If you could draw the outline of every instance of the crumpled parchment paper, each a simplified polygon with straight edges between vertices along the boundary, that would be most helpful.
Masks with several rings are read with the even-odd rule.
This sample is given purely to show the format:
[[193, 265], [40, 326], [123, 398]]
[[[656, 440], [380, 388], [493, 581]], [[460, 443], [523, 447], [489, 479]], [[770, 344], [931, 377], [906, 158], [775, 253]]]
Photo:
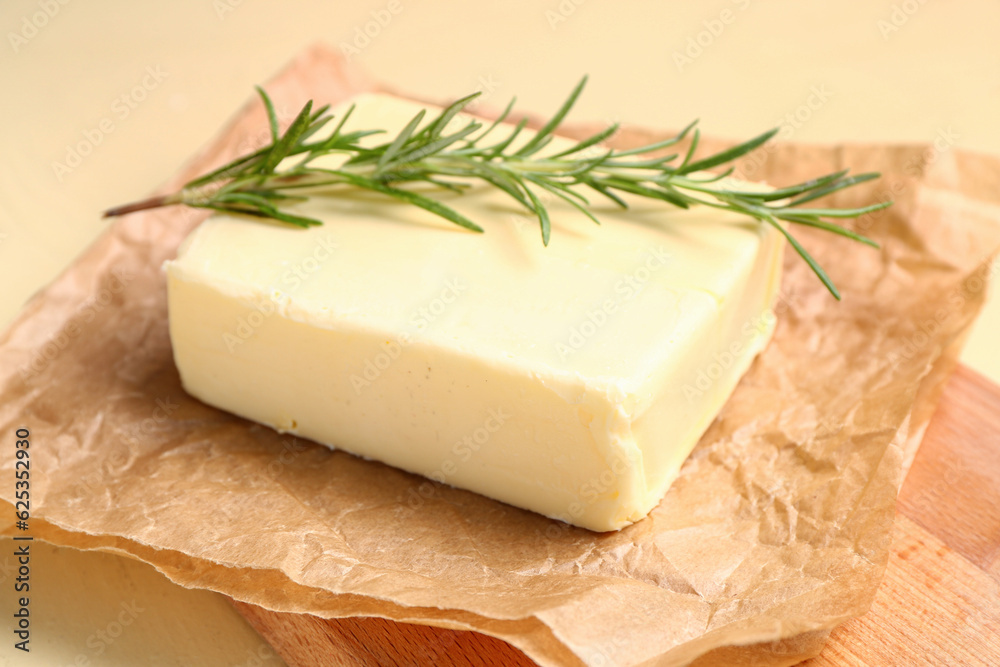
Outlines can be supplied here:
[[[36, 537], [82, 548], [114, 551], [145, 560], [182, 585], [212, 589], [266, 608], [335, 617], [367, 615], [484, 632], [513, 643], [542, 665], [792, 664], [817, 652], [830, 628], [867, 610], [884, 571], [897, 491], [993, 271], [991, 256], [1000, 243], [1000, 163], [993, 158], [921, 145], [814, 146], [783, 143], [743, 160], [738, 175], [779, 185], [841, 169], [883, 171], [883, 179], [838, 194], [832, 203], [842, 207], [893, 198], [895, 206], [852, 223], [883, 244], [879, 252], [821, 232], [794, 230], [842, 289], [844, 300], [837, 304], [789, 249], [773, 341], [753, 366], [683, 468], [683, 473], [650, 517], [618, 533], [594, 534], [448, 486], [426, 486], [427, 480], [267, 429], [207, 406], [183, 393], [171, 356], [162, 265], [203, 215], [174, 207], [120, 218], [50, 286], [33, 298], [0, 340], [0, 430], [10, 442], [17, 427], [32, 431], [32, 529]], [[277, 103], [296, 109], [308, 98], [333, 103], [369, 86], [330, 51], [314, 47], [268, 86]], [[266, 119], [254, 101], [165, 190], [266, 141]], [[14, 456], [3, 456], [2, 517], [12, 522]], [[614, 141], [626, 146], [657, 134], [625, 129]]]

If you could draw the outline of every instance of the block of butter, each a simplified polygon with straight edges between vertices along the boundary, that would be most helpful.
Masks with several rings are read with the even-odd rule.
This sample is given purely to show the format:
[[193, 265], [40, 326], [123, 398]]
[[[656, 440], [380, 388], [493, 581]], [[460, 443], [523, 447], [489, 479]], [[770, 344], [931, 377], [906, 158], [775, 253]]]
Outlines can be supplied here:
[[[770, 308], [779, 286], [783, 238], [765, 224], [706, 207], [681, 210], [659, 201], [629, 198], [630, 210], [594, 204], [600, 227], [557, 199], [547, 203], [553, 220], [550, 245], [542, 245], [537, 222], [504, 194], [485, 184], [462, 194], [431, 192], [482, 226], [485, 234], [468, 232], [411, 205], [374, 194], [344, 189], [335, 197], [313, 197], [295, 210], [325, 222], [307, 230], [217, 214], [198, 226], [166, 266], [172, 348], [185, 390], [206, 403], [270, 426], [595, 531], [617, 530], [645, 517], [663, 497], [686, 459], [774, 329]], [[380, 93], [361, 96], [347, 128], [400, 130], [421, 106]], [[569, 144], [561, 138], [545, 150], [557, 151]]]

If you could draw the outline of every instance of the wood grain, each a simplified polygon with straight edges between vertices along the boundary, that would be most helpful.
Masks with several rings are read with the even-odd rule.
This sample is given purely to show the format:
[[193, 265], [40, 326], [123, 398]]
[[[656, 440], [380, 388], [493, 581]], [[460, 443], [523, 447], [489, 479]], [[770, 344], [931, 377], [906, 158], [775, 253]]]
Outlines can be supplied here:
[[[970, 370], [960, 366], [948, 383], [900, 494], [894, 538], [886, 574], [870, 612], [835, 629], [821, 653], [803, 666], [1000, 665], [1000, 387]], [[411, 665], [533, 665], [525, 655], [502, 641], [473, 632], [454, 631], [369, 618], [326, 620], [306, 615], [277, 613], [237, 602], [233, 604], [292, 667]]]
[[282, 614], [234, 601], [236, 608], [285, 660], [289, 666], [359, 667], [446, 665], [489, 667], [495, 665], [528, 666], [536, 664], [517, 649], [501, 640], [474, 632], [449, 630], [412, 624], [398, 623], [378, 618], [358, 618], [327, 620], [304, 614]]
[[869, 614], [836, 628], [821, 655], [803, 664], [812, 667], [839, 665], [1000, 665], [1000, 427], [1000, 386], [961, 366], [948, 383], [900, 494], [894, 536], [887, 572]]

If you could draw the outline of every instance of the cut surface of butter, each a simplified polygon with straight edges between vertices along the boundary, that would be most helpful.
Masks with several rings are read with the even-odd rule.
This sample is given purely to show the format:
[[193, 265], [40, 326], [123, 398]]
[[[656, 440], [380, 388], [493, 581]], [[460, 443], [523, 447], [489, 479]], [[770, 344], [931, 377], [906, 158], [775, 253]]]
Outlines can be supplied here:
[[[546, 201], [553, 221], [550, 245], [542, 245], [537, 221], [496, 188], [476, 186], [464, 194], [430, 192], [483, 227], [484, 235], [466, 231], [414, 206], [369, 193], [343, 189], [334, 197], [313, 197], [292, 210], [323, 220], [324, 225], [305, 230], [224, 215], [213, 216], [191, 233], [167, 267], [170, 331], [175, 359], [185, 390], [204, 402], [270, 426], [592, 530], [617, 530], [644, 517], [662, 498], [686, 459], [773, 331], [772, 303], [779, 287], [783, 239], [774, 229], [747, 218], [705, 207], [678, 210], [663, 202], [630, 197], [628, 211], [592, 200], [600, 227], [560, 200]], [[378, 93], [352, 99], [357, 106], [344, 130], [376, 128], [397, 132], [423, 105]], [[571, 143], [559, 137], [545, 152], [560, 150]]]

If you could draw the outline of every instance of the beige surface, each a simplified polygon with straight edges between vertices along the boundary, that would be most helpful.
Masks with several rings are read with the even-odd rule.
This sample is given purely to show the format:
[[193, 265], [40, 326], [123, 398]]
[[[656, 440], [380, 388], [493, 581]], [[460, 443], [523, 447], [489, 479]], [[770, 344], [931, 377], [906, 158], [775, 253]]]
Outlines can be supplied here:
[[[517, 93], [524, 109], [551, 110], [581, 74], [590, 73], [591, 83], [574, 116], [676, 128], [697, 115], [711, 134], [739, 137], [782, 123], [785, 137], [805, 141], [922, 141], [1000, 153], [1000, 130], [994, 120], [1000, 107], [1000, 44], [993, 37], [1000, 6], [990, 2], [848, 2], [831, 5], [743, 0], [697, 4], [565, 0], [470, 3], [394, 1], [265, 3], [260, 0], [192, 0], [161, 5], [104, 1], [8, 0], [0, 6], [0, 82], [2, 86], [0, 194], [0, 322], [8, 322], [24, 300], [65, 266], [101, 229], [100, 209], [142, 195], [169, 175], [208, 138], [260, 82], [307, 43], [320, 39], [352, 45], [375, 11], [386, 23], [354, 59], [378, 78], [402, 90], [446, 99], [481, 87], [494, 105]], [[137, 590], [148, 591], [152, 613], [169, 621], [130, 626], [130, 638], [109, 650], [100, 664], [192, 664], [191, 655], [213, 656], [221, 646], [240, 646], [225, 658], [204, 664], [245, 664], [245, 651], [260, 648], [243, 623], [216, 596], [180, 590], [130, 562], [60, 551], [37, 561], [38, 578], [50, 577], [53, 604], [39, 608], [31, 663], [11, 658], [10, 664], [67, 664], [86, 647], [86, 638], [101, 625], [100, 604], [114, 606]], [[1000, 300], [994, 295], [967, 346], [964, 362], [1000, 381], [1000, 354], [991, 342], [1000, 323]], [[54, 168], [79, 141], [97, 144], [69, 173]], [[700, 37], [702, 52], [680, 68], [673, 58]], [[7, 641], [0, 643], [0, 660], [12, 651]], [[136, 656], [163, 655], [157, 663]]]
[[148, 565], [125, 557], [55, 547], [42, 542], [31, 543], [31, 598], [32, 632], [29, 655], [13, 649], [11, 620], [17, 607], [10, 587], [17, 576], [14, 540], [0, 538], [0, 612], [4, 639], [0, 646], [0, 667], [95, 667], [99, 666], [158, 667], [279, 667], [285, 663], [235, 612], [224, 597], [210, 592], [186, 590], [170, 582]]

